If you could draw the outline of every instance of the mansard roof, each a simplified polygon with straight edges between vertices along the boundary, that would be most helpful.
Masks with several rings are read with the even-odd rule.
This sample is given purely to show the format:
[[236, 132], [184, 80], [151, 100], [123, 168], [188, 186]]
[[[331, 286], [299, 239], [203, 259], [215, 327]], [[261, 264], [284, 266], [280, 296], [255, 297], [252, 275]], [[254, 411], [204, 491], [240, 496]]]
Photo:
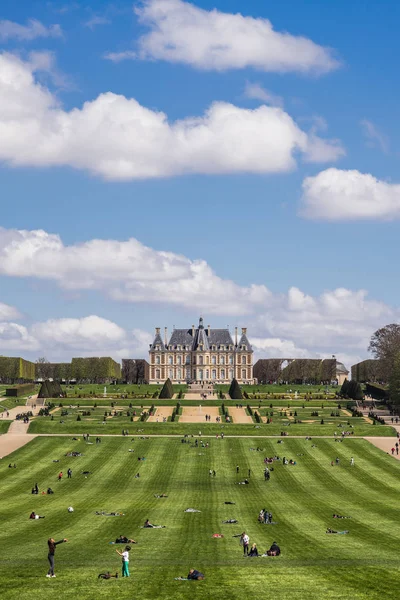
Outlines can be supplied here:
[[204, 328], [202, 319], [200, 319], [198, 328], [194, 329], [175, 329], [172, 334], [168, 344], [168, 349], [173, 350], [178, 346], [187, 347], [191, 350], [195, 350], [202, 345], [204, 350], [208, 350], [215, 346], [219, 349], [222, 346], [234, 346], [232, 338], [228, 329], [222, 329]]
[[154, 340], [151, 346], [150, 347], [150, 351], [154, 351], [156, 350], [156, 346], [158, 346], [160, 347], [160, 351], [165, 352], [166, 350], [164, 343], [159, 332], [157, 332], [155, 336]]
[[254, 352], [253, 351], [252, 347], [245, 333], [242, 333], [242, 335], [239, 341], [238, 346], [238, 350], [240, 350], [242, 346], [246, 346], [246, 350], [250, 352]]

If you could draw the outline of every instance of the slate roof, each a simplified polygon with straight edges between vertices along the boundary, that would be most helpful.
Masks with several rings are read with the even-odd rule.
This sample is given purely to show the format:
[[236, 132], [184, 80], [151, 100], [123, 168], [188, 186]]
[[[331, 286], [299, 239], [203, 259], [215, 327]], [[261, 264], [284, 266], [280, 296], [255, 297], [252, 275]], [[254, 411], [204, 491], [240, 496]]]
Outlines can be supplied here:
[[[194, 331], [194, 335], [192, 335], [192, 329], [175, 329], [172, 334], [168, 344], [168, 351], [174, 351], [178, 345], [184, 348], [189, 347], [190, 350], [195, 350], [202, 344], [205, 351], [208, 350], [214, 346], [219, 350], [221, 346], [230, 346], [234, 347], [234, 343], [228, 329], [210, 329], [210, 335], [208, 335], [208, 329], [204, 329], [203, 320], [202, 317], [199, 322], [199, 326]], [[150, 350], [154, 350], [155, 341]], [[250, 348], [250, 344], [247, 341], [247, 343]]]
[[155, 351], [157, 345], [161, 346], [160, 347], [160, 351], [164, 352], [166, 351], [165, 346], [160, 334], [158, 332], [155, 336], [153, 343], [150, 347], [150, 351]]
[[253, 352], [252, 346], [251, 345], [248, 339], [246, 334], [242, 334], [238, 344], [239, 351], [242, 346], [246, 346], [247, 351]]
[[336, 373], [350, 374], [349, 373], [349, 372], [346, 368], [343, 363], [337, 361], [336, 364]]

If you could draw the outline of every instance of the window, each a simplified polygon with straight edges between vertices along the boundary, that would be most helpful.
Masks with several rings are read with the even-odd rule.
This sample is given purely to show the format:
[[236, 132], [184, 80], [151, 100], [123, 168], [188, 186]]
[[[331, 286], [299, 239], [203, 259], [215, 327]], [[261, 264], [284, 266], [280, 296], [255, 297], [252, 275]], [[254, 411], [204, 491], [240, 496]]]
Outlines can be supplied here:
[[229, 359], [227, 360], [229, 360], [229, 364], [232, 365], [233, 363], [233, 356], [231, 355], [229, 355]]
[[220, 358], [220, 364], [223, 365], [225, 364], [225, 358], [226, 357], [222, 356]]
[[168, 364], [171, 365], [173, 364], [173, 356], [169, 356], [168, 360]]
[[216, 369], [213, 369], [212, 372], [212, 379], [214, 379], [215, 381], [216, 377]]
[[179, 369], [181, 368], [177, 369], [177, 379], [180, 380], [181, 380], [181, 369]]
[[156, 360], [155, 361], [158, 366], [160, 363], [160, 356], [156, 356]]
[[244, 351], [247, 351], [247, 346], [246, 345], [242, 345], [241, 349]]
[[242, 380], [245, 380], [246, 378], [246, 369], [242, 369]]
[[234, 371], [235, 370], [231, 369], [229, 371], [229, 379], [232, 380], [233, 380], [234, 376]]
[[186, 361], [186, 364], [190, 364], [190, 357], [188, 354], [186, 357], [185, 363]]
[[180, 365], [182, 364], [182, 358], [183, 357], [179, 356], [177, 358], [177, 364]]
[[212, 356], [212, 357], [211, 361], [212, 365], [216, 365], [216, 356]]
[[242, 364], [245, 365], [246, 363], [246, 356], [244, 356], [246, 355], [242, 356]]
[[201, 365], [203, 365], [203, 356], [199, 356], [199, 360], [198, 364]]
[[169, 369], [168, 372], [168, 376], [171, 380], [174, 379], [173, 373], [173, 369]]
[[223, 379], [224, 381], [225, 377], [225, 369], [221, 369], [221, 379]]
[[181, 350], [181, 346], [179, 344], [177, 347], [178, 352], [179, 351]]
[[160, 369], [156, 369], [156, 379], [159, 380], [160, 380], [161, 376], [160, 373]]

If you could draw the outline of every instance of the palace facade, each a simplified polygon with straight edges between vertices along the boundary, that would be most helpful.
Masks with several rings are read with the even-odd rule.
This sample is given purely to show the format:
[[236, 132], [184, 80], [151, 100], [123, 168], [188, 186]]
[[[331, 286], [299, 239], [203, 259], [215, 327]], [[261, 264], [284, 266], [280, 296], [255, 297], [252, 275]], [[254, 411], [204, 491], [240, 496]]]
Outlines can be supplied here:
[[235, 342], [228, 329], [212, 329], [209, 325], [205, 328], [201, 317], [198, 327], [193, 326], [189, 329], [174, 329], [169, 340], [167, 338], [167, 327], [164, 331], [164, 341], [161, 336], [160, 328], [156, 328], [154, 341], [150, 346], [149, 354], [150, 370], [150, 383], [161, 384], [168, 378], [174, 383], [203, 382], [229, 384], [235, 377], [240, 383], [253, 384], [253, 350], [247, 337], [247, 330], [243, 327], [240, 340], [235, 327]]

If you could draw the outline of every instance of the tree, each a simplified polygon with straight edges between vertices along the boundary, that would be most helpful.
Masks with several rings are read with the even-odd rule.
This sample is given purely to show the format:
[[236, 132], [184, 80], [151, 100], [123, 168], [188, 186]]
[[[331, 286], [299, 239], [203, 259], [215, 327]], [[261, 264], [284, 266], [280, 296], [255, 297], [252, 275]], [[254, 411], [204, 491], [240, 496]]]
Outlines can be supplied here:
[[389, 396], [391, 403], [396, 405], [400, 405], [400, 352], [398, 352], [394, 359], [394, 362], [392, 370], [389, 381]]
[[341, 392], [340, 392], [343, 397], [347, 396], [348, 394], [349, 380], [348, 382], [347, 378], [346, 378], [343, 383], [341, 387]]
[[36, 365], [35, 369], [36, 373], [36, 378], [45, 380], [51, 378], [52, 376], [52, 366], [50, 362], [44, 357], [41, 357], [36, 360]]
[[231, 381], [231, 385], [229, 391], [229, 395], [231, 399], [239, 400], [243, 399], [243, 396], [242, 391], [238, 382], [235, 378]]
[[386, 380], [389, 380], [395, 361], [397, 355], [400, 351], [400, 324], [393, 323], [379, 329], [372, 335], [368, 350], [381, 362], [382, 372]]

